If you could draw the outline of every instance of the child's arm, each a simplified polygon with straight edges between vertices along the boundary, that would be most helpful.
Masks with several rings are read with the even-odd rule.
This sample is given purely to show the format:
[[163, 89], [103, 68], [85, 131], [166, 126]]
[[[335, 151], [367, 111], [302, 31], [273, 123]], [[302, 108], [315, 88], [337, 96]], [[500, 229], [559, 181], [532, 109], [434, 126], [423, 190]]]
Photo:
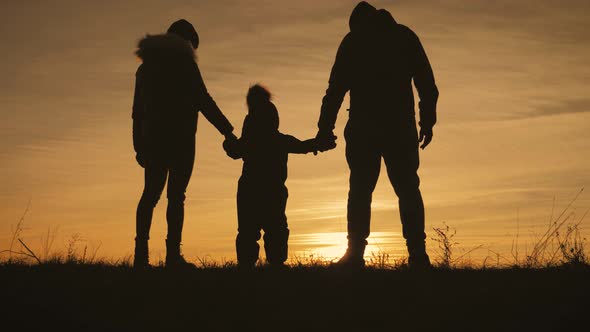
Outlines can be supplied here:
[[286, 149], [287, 152], [290, 153], [304, 154], [312, 152], [317, 153], [319, 146], [315, 138], [302, 141], [292, 136], [288, 135], [283, 135]]

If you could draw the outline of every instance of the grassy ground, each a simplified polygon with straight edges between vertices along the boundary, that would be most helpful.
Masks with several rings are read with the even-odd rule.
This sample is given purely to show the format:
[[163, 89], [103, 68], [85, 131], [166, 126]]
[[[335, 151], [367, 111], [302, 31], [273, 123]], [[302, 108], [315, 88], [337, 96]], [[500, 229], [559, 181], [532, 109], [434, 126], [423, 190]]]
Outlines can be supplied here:
[[578, 326], [575, 330], [587, 330], [590, 296], [590, 266], [572, 268], [564, 266], [548, 269], [437, 269], [421, 272], [402, 269], [368, 269], [359, 272], [341, 271], [321, 266], [301, 266], [279, 271], [260, 268], [252, 272], [241, 272], [230, 266], [203, 268], [181, 273], [158, 269], [142, 273], [135, 272], [123, 265], [46, 264], [36, 265], [5, 264], [0, 266], [0, 284], [2, 288], [2, 326], [14, 326], [14, 330], [79, 331], [131, 331], [150, 330], [173, 331], [189, 330], [194, 331], [401, 331], [446, 330], [493, 331], [563, 331]]
[[579, 227], [587, 212], [579, 219], [570, 209], [581, 192], [558, 214], [525, 253], [519, 254], [518, 237], [509, 256], [493, 252], [480, 266], [465, 259], [471, 251], [458, 255], [455, 249], [454, 230], [445, 224], [443, 228], [433, 228], [433, 241], [437, 244], [435, 260], [438, 267], [427, 271], [409, 271], [404, 260], [391, 260], [387, 253], [377, 253], [369, 257], [370, 268], [360, 271], [344, 271], [330, 268], [327, 261], [312, 257], [295, 257], [288, 269], [277, 271], [262, 267], [250, 272], [239, 271], [230, 263], [219, 263], [200, 260], [198, 269], [182, 272], [169, 271], [160, 267], [146, 272], [135, 272], [129, 266], [128, 259], [107, 261], [96, 258], [98, 249], [79, 248], [79, 238], [76, 234], [68, 242], [65, 253], [52, 251], [56, 231], [49, 228], [40, 249], [28, 247], [22, 235], [25, 212], [14, 228], [10, 248], [0, 251], [0, 277], [1, 293], [0, 331], [303, 331], [586, 331], [590, 329], [590, 256]]

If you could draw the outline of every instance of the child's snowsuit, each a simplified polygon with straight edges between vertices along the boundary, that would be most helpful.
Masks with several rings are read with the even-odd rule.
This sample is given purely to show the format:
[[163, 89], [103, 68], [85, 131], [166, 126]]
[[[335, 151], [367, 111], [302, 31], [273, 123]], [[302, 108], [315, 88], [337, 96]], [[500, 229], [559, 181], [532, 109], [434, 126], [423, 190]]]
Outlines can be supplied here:
[[238, 264], [246, 266], [253, 266], [259, 258], [259, 246], [257, 242], [261, 237], [261, 230], [264, 230], [264, 244], [267, 260], [270, 264], [283, 264], [287, 258], [289, 231], [285, 212], [288, 193], [285, 183], [287, 176], [288, 153], [298, 153], [302, 154], [317, 151], [315, 139], [302, 141], [292, 136], [283, 134], [278, 131], [278, 112], [269, 99], [266, 105], [251, 106], [249, 112], [244, 121], [241, 137], [235, 145], [226, 149], [233, 159], [243, 158], [242, 174], [239, 180], [237, 198], [238, 220], [238, 234], [236, 240], [236, 245]]

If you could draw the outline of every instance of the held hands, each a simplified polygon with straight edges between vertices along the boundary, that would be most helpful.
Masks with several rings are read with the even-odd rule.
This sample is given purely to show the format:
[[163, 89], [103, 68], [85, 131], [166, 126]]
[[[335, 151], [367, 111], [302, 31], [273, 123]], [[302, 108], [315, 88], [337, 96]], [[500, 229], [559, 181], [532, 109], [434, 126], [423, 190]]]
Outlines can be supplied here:
[[337, 137], [334, 135], [332, 131], [327, 132], [323, 132], [319, 131], [316, 136], [315, 141], [316, 139], [316, 142], [317, 151], [314, 150], [314, 155], [317, 155], [317, 152], [318, 151], [323, 152], [334, 149], [337, 146], [336, 141]]
[[232, 132], [230, 133], [225, 135], [224, 138], [225, 136], [225, 141], [237, 141], [237, 139], [236, 135]]
[[226, 153], [230, 158], [234, 159], [238, 159], [240, 158], [238, 148], [238, 140], [236, 136], [232, 133], [227, 135], [226, 134], [223, 144], [223, 148]]
[[418, 141], [423, 144], [419, 148], [424, 149], [431, 143], [433, 136], [433, 132], [432, 128], [421, 128], [420, 131], [419, 135], [419, 139]]

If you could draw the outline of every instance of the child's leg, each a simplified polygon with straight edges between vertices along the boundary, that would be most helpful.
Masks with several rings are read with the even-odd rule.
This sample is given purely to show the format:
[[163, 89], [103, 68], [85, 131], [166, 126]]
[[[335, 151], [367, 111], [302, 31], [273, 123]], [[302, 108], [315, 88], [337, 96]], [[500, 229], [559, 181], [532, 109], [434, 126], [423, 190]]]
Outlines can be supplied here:
[[261, 236], [261, 228], [255, 202], [252, 198], [255, 197], [253, 193], [247, 193], [243, 188], [239, 188], [237, 198], [238, 222], [238, 233], [236, 239], [236, 248], [238, 263], [240, 266], [247, 267], [253, 267], [258, 259], [259, 255], [259, 245], [257, 242]]
[[267, 218], [264, 218], [264, 244], [267, 260], [270, 264], [277, 265], [283, 264], [288, 259], [288, 245], [289, 231], [287, 222], [287, 218], [285, 213], [287, 197], [288, 196], [286, 188], [283, 192], [275, 196], [275, 199], [267, 205], [268, 213]]
[[287, 260], [288, 256], [288, 244], [289, 230], [286, 223], [286, 218], [284, 221], [272, 226], [265, 228], [264, 241], [264, 246], [266, 254], [267, 260], [270, 264], [277, 265], [281, 265]]

